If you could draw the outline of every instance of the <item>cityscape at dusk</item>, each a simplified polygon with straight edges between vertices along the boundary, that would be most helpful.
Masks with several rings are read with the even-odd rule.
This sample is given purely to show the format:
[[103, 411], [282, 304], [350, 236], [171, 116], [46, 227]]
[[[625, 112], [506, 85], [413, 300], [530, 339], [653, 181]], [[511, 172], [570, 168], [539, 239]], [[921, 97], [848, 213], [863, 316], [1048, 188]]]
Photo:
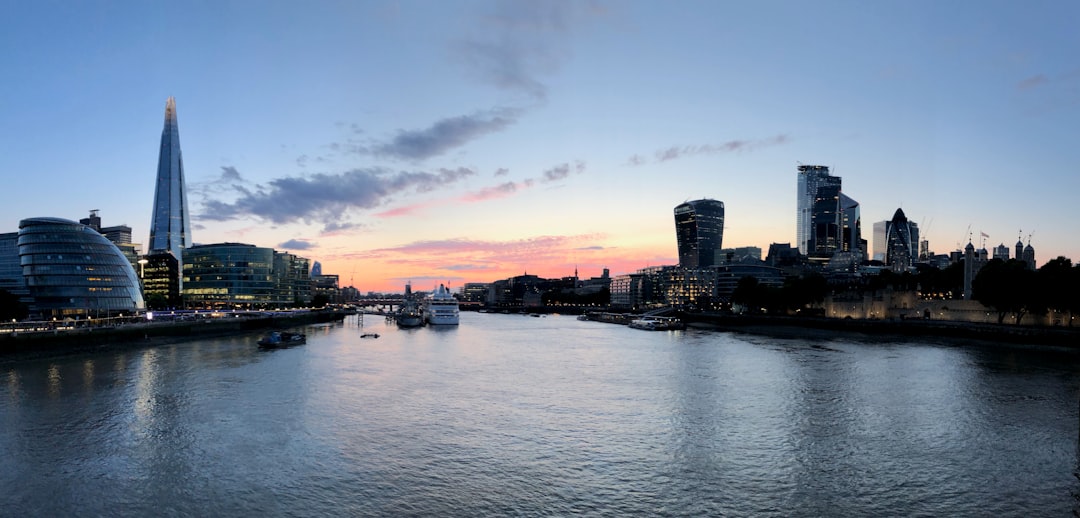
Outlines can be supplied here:
[[1080, 259], [1071, 209], [1080, 186], [1075, 122], [1080, 114], [1079, 5], [1064, 2], [886, 3], [862, 6], [844, 2], [813, 3], [478, 1], [474, 2], [222, 3], [13, 4], [5, 7], [3, 74], [6, 96], [0, 123], [0, 167], [13, 182], [0, 199], [0, 232], [16, 232], [21, 219], [40, 217], [80, 218], [97, 209], [105, 225], [129, 225], [135, 242], [148, 243], [165, 98], [175, 96], [194, 243], [247, 242], [306, 256], [363, 292], [484, 282], [527, 273], [547, 277], [627, 273], [644, 267], [678, 263], [672, 208], [688, 199], [713, 198], [725, 204], [724, 247], [796, 243], [796, 171], [800, 164], [823, 164], [843, 179], [843, 191], [861, 203], [863, 239], [872, 239], [870, 227], [902, 208], [934, 252], [945, 255], [972, 240], [988, 248], [1021, 240], [1036, 247], [1038, 264], [1058, 256]]

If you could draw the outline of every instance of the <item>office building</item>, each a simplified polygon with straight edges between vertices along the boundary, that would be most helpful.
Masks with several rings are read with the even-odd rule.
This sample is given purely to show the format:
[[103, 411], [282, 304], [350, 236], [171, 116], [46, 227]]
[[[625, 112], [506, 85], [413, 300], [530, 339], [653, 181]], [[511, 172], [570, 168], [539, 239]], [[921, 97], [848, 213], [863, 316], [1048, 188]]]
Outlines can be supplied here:
[[181, 289], [186, 306], [198, 308], [231, 309], [255, 309], [283, 305], [278, 301], [274, 273], [274, 249], [233, 242], [194, 246], [184, 249], [184, 255], [180, 263], [183, 269]]
[[722, 245], [724, 218], [724, 205], [721, 201], [710, 199], [701, 199], [683, 203], [675, 207], [674, 212], [679, 260], [679, 265], [684, 268], [702, 268], [719, 264]]
[[897, 272], [903, 272], [913, 265], [918, 256], [918, 248], [919, 238], [918, 227], [915, 223], [908, 220], [902, 209], [898, 208], [891, 221], [887, 222], [886, 226], [885, 247], [885, 263]]
[[[182, 271], [183, 250], [192, 245], [190, 227], [189, 213], [184, 180], [183, 163], [180, 146], [175, 100], [170, 96], [166, 103], [164, 127], [161, 136], [155, 193], [148, 248], [148, 254], [156, 254], [168, 251], [180, 262]], [[179, 286], [183, 289], [182, 279]]]
[[[819, 191], [826, 187], [835, 187], [836, 192], [840, 190], [841, 178], [830, 175], [828, 166], [806, 165], [798, 165], [797, 199], [796, 244], [800, 254], [809, 255], [811, 251], [810, 246], [814, 231], [814, 211], [819, 198]], [[821, 193], [825, 196], [829, 193]]]
[[[18, 259], [28, 294], [32, 301], [30, 305], [31, 317], [49, 318], [108, 317], [130, 315], [145, 308], [140, 288], [139, 280], [133, 267], [117, 246], [95, 230], [85, 225], [61, 218], [31, 218], [20, 221], [17, 243]], [[8, 264], [10, 256], [0, 263]], [[10, 247], [5, 247], [6, 252], [10, 255]]]

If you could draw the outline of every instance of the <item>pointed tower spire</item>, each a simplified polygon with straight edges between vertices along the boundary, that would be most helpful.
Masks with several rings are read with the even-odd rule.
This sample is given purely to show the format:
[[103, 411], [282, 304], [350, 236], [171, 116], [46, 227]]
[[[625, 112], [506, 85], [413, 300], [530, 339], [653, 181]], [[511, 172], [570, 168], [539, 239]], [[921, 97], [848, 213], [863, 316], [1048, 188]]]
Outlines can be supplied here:
[[151, 253], [168, 251], [172, 253], [179, 262], [182, 258], [182, 250], [191, 246], [190, 224], [180, 145], [175, 101], [174, 97], [169, 97], [166, 104], [163, 130], [161, 136], [154, 203], [148, 248]]

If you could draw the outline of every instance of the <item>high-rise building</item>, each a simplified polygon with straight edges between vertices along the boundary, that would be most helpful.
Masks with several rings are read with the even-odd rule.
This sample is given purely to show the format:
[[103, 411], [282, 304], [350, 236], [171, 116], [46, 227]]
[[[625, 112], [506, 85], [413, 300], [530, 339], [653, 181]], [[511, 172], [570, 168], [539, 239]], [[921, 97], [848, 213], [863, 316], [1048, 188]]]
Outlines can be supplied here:
[[884, 262], [887, 254], [887, 227], [889, 223], [888, 221], [881, 221], [873, 223], [873, 253], [871, 259]]
[[674, 212], [679, 260], [679, 265], [684, 268], [702, 268], [719, 264], [722, 245], [724, 218], [724, 205], [721, 201], [710, 199], [701, 199], [682, 203], [674, 208]]
[[828, 166], [808, 165], [798, 165], [797, 202], [796, 243], [800, 254], [807, 255], [811, 252], [810, 243], [814, 233], [814, 213], [818, 198], [819, 190], [826, 186], [835, 186], [838, 192], [840, 188], [841, 178], [830, 175]]
[[886, 252], [885, 263], [890, 266], [894, 271], [903, 272], [913, 265], [918, 256], [919, 233], [917, 224], [908, 220], [902, 209], [898, 208], [891, 221], [887, 222], [886, 229]]
[[185, 186], [175, 102], [174, 97], [169, 97], [166, 104], [164, 126], [161, 137], [155, 194], [148, 249], [148, 254], [170, 252], [178, 261], [182, 272], [183, 249], [192, 246], [189, 215]]

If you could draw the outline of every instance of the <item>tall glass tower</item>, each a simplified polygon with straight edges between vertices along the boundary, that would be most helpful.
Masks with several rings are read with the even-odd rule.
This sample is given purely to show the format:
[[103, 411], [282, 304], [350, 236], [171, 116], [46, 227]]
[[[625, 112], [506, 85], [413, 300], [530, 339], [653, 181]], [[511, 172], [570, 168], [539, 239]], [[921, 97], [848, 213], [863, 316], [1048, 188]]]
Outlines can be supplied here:
[[722, 242], [724, 219], [724, 203], [710, 198], [686, 202], [675, 207], [674, 212], [679, 260], [679, 265], [684, 268], [703, 268], [718, 264]]
[[169, 251], [179, 263], [182, 259], [182, 250], [191, 246], [190, 221], [184, 179], [177, 118], [174, 97], [169, 97], [166, 104], [164, 126], [161, 137], [155, 194], [148, 249], [150, 255]]
[[819, 189], [830, 187], [835, 187], [838, 192], [841, 186], [841, 177], [830, 176], [828, 166], [808, 165], [798, 165], [796, 241], [800, 254], [806, 255], [814, 251], [810, 247], [815, 231], [814, 219], [815, 205], [818, 201]]

